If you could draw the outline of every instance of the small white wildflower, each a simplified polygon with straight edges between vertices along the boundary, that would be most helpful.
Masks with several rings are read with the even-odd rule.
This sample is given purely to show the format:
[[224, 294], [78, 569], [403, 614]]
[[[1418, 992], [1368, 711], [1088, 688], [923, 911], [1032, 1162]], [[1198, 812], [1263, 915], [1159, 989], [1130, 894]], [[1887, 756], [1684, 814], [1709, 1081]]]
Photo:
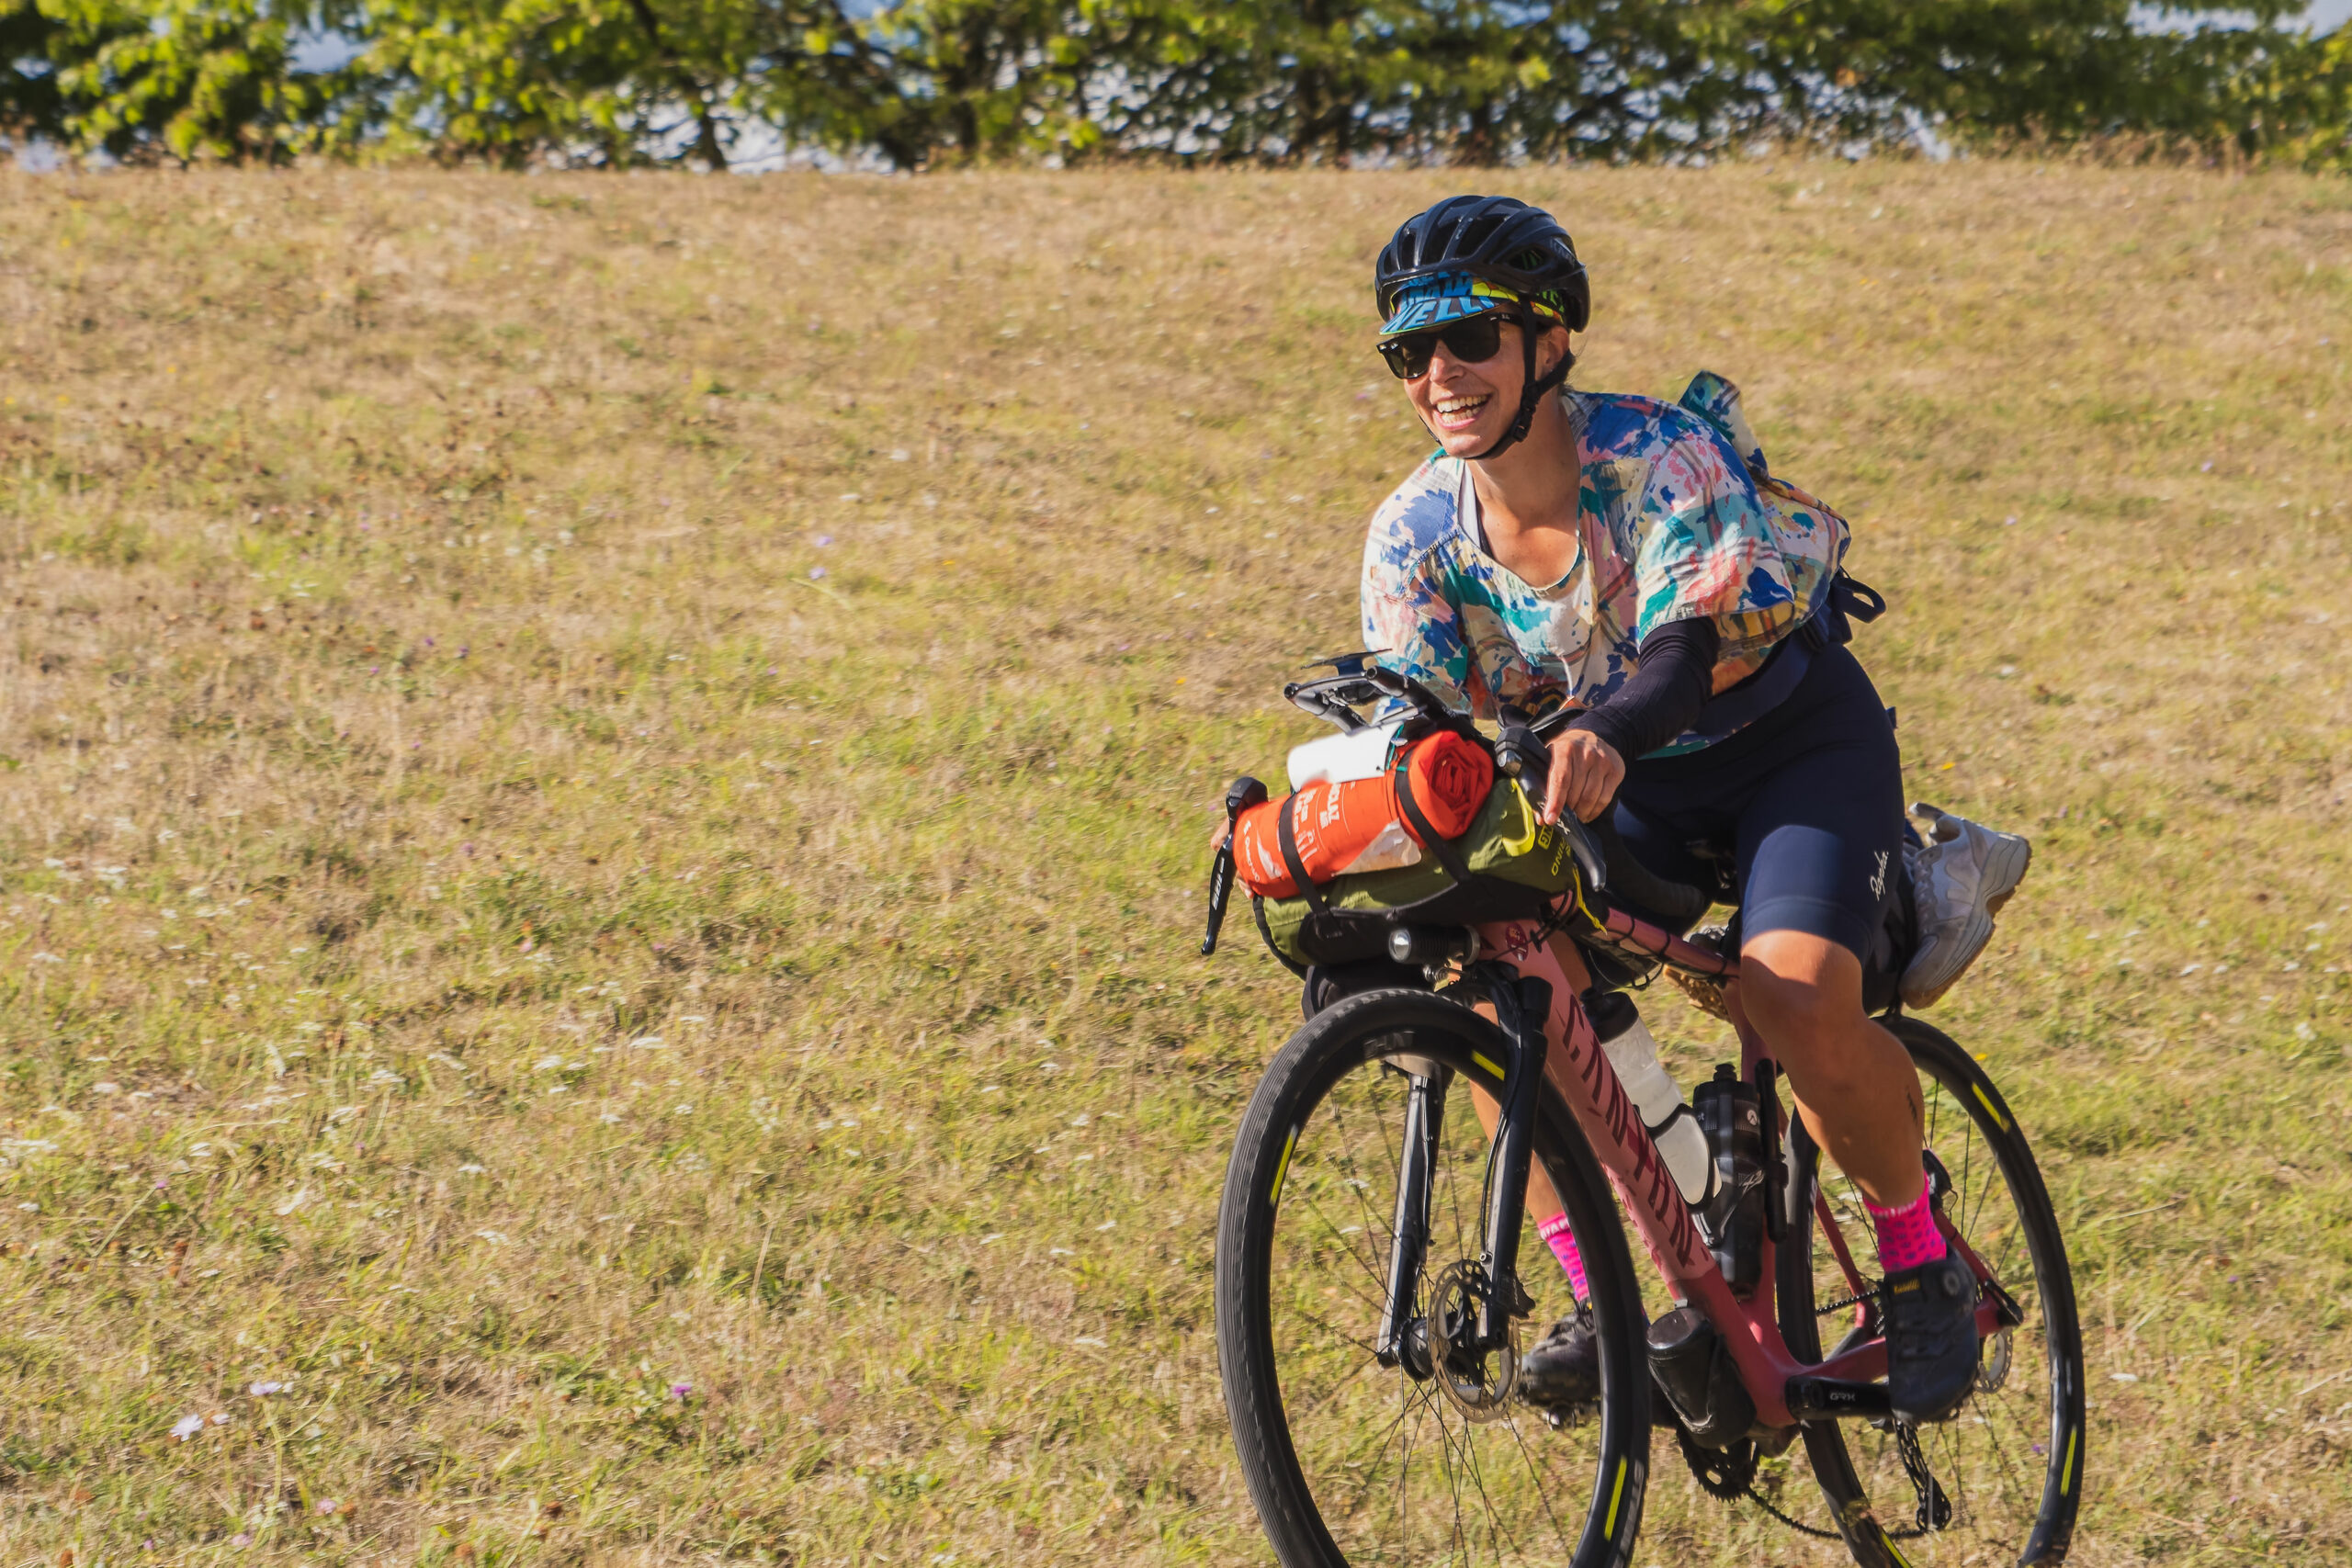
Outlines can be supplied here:
[[254, 1382], [250, 1388], [251, 1394], [256, 1397], [264, 1397], [285, 1391], [288, 1385], [283, 1382], [266, 1381]]
[[457, 1168], [460, 1174], [485, 1174], [485, 1167], [476, 1163], [467, 1163], [461, 1165]]
[[1063, 1257], [1069, 1257], [1076, 1256], [1074, 1249], [1058, 1247], [1049, 1249], [1049, 1256]]
[[102, 1081], [91, 1085], [92, 1093], [105, 1096], [111, 1096], [120, 1092], [119, 1085], [110, 1081]]
[[189, 1415], [175, 1423], [171, 1429], [171, 1435], [177, 1440], [185, 1442], [198, 1434], [205, 1425], [204, 1418], [201, 1415]]
[[534, 1070], [540, 1071], [559, 1070], [565, 1066], [564, 1059], [560, 1055], [550, 1055], [540, 1058], [534, 1065]]

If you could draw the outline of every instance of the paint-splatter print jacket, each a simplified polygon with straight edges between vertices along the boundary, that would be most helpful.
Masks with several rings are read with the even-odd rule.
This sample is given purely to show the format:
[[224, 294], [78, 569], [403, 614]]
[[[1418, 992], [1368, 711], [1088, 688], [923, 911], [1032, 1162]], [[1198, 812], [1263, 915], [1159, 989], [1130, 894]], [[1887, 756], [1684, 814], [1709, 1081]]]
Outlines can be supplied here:
[[[1437, 456], [1425, 462], [1380, 506], [1370, 526], [1361, 586], [1363, 636], [1380, 664], [1418, 679], [1451, 704], [1491, 719], [1505, 702], [1536, 714], [1605, 702], [1636, 668], [1639, 641], [1658, 625], [1704, 616], [1714, 620], [1722, 644], [1713, 688], [1719, 693], [1757, 671], [1774, 645], [1805, 622], [1826, 597], [1849, 541], [1846, 522], [1815, 499], [1771, 476], [1728, 380], [1702, 372], [1675, 405], [1632, 396], [1566, 391], [1582, 463], [1578, 558], [1558, 583], [1531, 586], [1487, 553], [1466, 463]], [[1688, 734], [1656, 754], [1691, 750], [1708, 741]]]

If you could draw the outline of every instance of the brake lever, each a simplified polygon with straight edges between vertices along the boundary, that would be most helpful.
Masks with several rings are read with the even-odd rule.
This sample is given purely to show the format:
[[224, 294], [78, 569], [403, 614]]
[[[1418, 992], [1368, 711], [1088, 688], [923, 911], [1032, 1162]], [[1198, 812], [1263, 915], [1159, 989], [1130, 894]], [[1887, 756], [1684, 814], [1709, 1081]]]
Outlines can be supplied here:
[[1199, 951], [1202, 956], [1211, 956], [1216, 950], [1236, 878], [1235, 834], [1240, 812], [1269, 799], [1267, 786], [1253, 777], [1242, 776], [1230, 784], [1226, 799], [1229, 830], [1212, 862], [1206, 931]]
[[1592, 829], [1571, 814], [1564, 814], [1559, 825], [1567, 834], [1571, 850], [1585, 874], [1589, 886], [1595, 892], [1606, 891], [1608, 884], [1606, 863]]

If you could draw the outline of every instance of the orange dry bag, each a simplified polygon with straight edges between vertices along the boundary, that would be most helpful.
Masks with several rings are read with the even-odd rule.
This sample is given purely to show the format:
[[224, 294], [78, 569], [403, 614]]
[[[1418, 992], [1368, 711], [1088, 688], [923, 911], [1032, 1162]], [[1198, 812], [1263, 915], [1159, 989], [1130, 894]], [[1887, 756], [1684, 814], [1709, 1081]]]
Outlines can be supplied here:
[[[1262, 803], [1240, 813], [1234, 827], [1237, 878], [1253, 894], [1274, 898], [1294, 897], [1300, 889], [1283, 843], [1283, 829], [1289, 827], [1297, 868], [1317, 885], [1353, 871], [1379, 870], [1417, 863], [1423, 839], [1401, 808], [1397, 793], [1398, 771], [1369, 778], [1314, 784], [1279, 801]], [[1414, 802], [1437, 835], [1450, 840], [1466, 830], [1484, 804], [1494, 782], [1493, 759], [1479, 744], [1449, 729], [1428, 737], [1408, 747], [1400, 761]]]

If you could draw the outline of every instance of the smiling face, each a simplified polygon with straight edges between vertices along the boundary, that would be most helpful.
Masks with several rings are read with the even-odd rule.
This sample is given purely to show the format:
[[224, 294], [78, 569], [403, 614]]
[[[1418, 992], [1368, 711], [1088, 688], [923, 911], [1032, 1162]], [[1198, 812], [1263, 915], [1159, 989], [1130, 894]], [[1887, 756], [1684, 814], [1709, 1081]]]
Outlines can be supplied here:
[[[1463, 362], [1441, 341], [1431, 354], [1427, 373], [1406, 381], [1407, 393], [1416, 412], [1449, 457], [1471, 457], [1494, 446], [1515, 420], [1524, 381], [1523, 326], [1514, 321], [1502, 325], [1497, 355], [1483, 362]], [[1568, 351], [1568, 333], [1558, 325], [1548, 325], [1537, 342], [1537, 374], [1546, 374]]]

